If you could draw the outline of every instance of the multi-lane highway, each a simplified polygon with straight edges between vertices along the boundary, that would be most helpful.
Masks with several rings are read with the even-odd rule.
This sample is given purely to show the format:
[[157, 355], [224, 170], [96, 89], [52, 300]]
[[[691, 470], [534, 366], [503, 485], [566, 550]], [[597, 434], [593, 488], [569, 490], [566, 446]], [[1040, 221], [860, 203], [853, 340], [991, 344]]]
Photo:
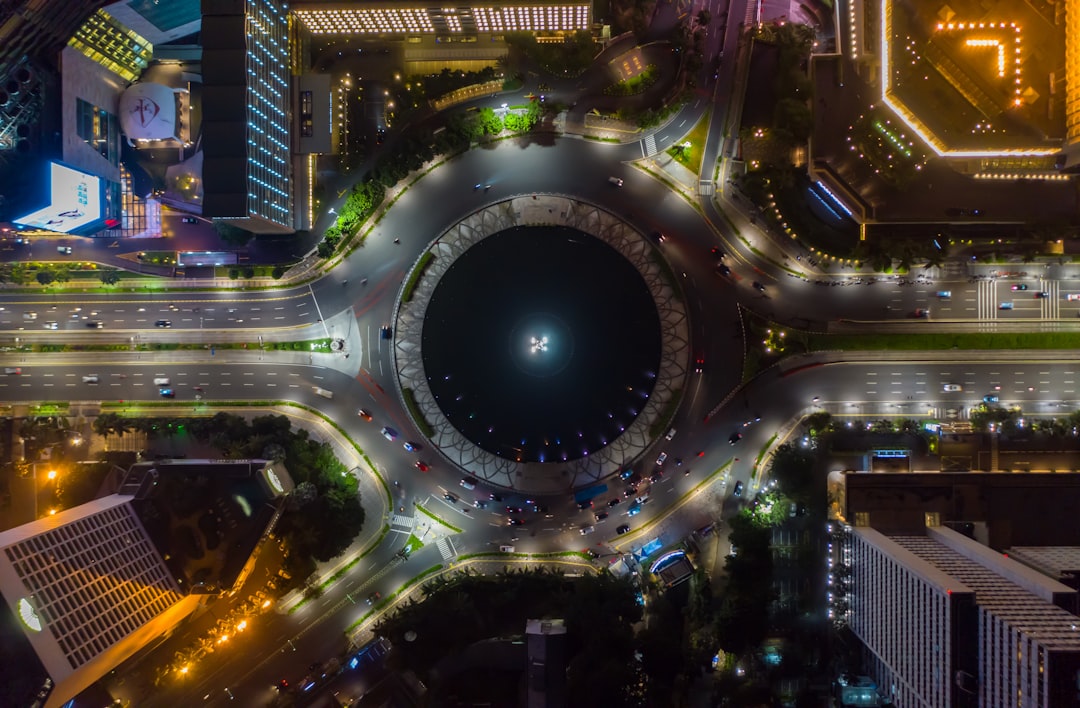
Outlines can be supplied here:
[[[293, 615], [267, 614], [242, 652], [227, 653], [182, 686], [140, 699], [144, 705], [266, 701], [280, 678], [297, 681], [308, 663], [339, 652], [343, 630], [367, 610], [363, 599], [373, 591], [389, 594], [421, 569], [470, 553], [512, 545], [525, 553], [593, 547], [613, 554], [655, 537], [672, 542], [714, 517], [713, 503], [734, 505], [730, 492], [737, 481], [752, 489], [751, 470], [775, 435], [783, 440], [802, 413], [819, 410], [859, 419], [889, 415], [962, 417], [987, 394], [1035, 413], [1051, 414], [1080, 405], [1075, 365], [1051, 356], [1024, 361], [1005, 355], [958, 361], [956, 357], [831, 362], [785, 375], [776, 367], [740, 387], [744, 340], [736, 303], [781, 322], [864, 331], [932, 331], [1064, 328], [1080, 327], [1080, 269], [1067, 265], [1004, 267], [955, 262], [906, 279], [838, 271], [814, 274], [800, 261], [762, 258], [764, 237], [736, 216], [737, 233], [709, 199], [703, 211], [631, 163], [674, 144], [712, 107], [712, 130], [706, 152], [712, 165], [729, 130], [723, 101], [740, 93], [734, 60], [746, 3], [731, 3], [731, 22], [709, 34], [709, 55], [727, 57], [705, 95], [697, 96], [667, 125], [640, 142], [612, 145], [567, 137], [541, 145], [507, 141], [469, 152], [434, 170], [403, 193], [359, 248], [333, 270], [312, 283], [264, 291], [207, 292], [124, 287], [118, 294], [0, 294], [0, 364], [20, 371], [0, 377], [0, 400], [11, 403], [64, 399], [89, 412], [104, 401], [159, 402], [163, 387], [201, 413], [210, 402], [266, 400], [297, 402], [331, 417], [368, 454], [392, 491], [387, 540], [321, 597]], [[702, 373], [690, 373], [672, 439], [658, 441], [633, 467], [646, 480], [656, 473], [659, 453], [668, 453], [655, 481], [642, 481], [633, 497], [648, 497], [640, 514], [630, 517], [626, 484], [615, 478], [589, 509], [580, 509], [568, 493], [542, 499], [483, 486], [466, 492], [455, 470], [416, 431], [400, 403], [389, 348], [378, 336], [380, 326], [392, 323], [395, 300], [410, 266], [451, 223], [479, 207], [510, 197], [547, 193], [571, 195], [617, 212], [646, 235], [658, 230], [668, 236], [659, 246], [686, 295], [692, 318], [692, 356], [705, 359]], [[434, 539], [405, 562], [393, 554], [424, 519], [413, 511], [417, 503], [433, 509], [464, 532]], [[17, 349], [29, 343], [128, 343], [132, 352], [31, 353]], [[344, 339], [345, 350], [334, 353], [264, 351], [262, 343], [324, 338]], [[203, 350], [139, 352], [139, 343], [203, 343]], [[507, 508], [521, 509], [522, 527], [507, 525]], [[720, 274], [712, 248], [721, 249], [730, 274]], [[228, 341], [255, 345], [247, 350], [213, 348]], [[392, 442], [379, 433], [388, 424], [403, 434]], [[405, 451], [403, 440], [416, 441], [419, 451]], [[624, 522], [633, 528], [624, 536], [614, 530]], [[372, 414], [370, 423], [356, 414], [360, 407]], [[426, 474], [415, 467], [419, 459], [431, 466]], [[610, 175], [624, 180], [621, 188], [611, 186]], [[478, 183], [493, 185], [490, 192], [471, 188]], [[702, 484], [720, 469], [711, 488]]]

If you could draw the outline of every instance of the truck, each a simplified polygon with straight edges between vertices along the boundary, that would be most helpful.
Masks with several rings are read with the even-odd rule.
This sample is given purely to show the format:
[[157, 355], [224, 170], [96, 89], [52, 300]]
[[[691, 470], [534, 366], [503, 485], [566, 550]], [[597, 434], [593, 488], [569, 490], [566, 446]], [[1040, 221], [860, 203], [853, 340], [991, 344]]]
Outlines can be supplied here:
[[583, 489], [577, 492], [574, 497], [575, 502], [579, 504], [589, 501], [609, 490], [606, 484], [602, 484]]
[[333, 399], [333, 392], [318, 386], [313, 386], [313, 392], [317, 395], [329, 399]]

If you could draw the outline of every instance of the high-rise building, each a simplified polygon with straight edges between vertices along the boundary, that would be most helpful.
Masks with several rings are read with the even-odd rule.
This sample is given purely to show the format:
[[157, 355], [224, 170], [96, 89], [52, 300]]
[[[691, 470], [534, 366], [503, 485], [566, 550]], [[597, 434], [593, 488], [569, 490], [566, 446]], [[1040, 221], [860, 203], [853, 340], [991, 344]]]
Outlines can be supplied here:
[[[42, 692], [46, 707], [62, 705], [157, 638], [169, 632], [203, 602], [240, 586], [254, 565], [254, 553], [279, 516], [281, 503], [292, 483], [284, 466], [264, 460], [184, 460], [138, 463], [127, 473], [116, 493], [0, 533], [0, 591], [48, 678]], [[21, 697], [0, 692], [6, 705], [25, 705]], [[187, 520], [200, 518], [198, 527]], [[180, 526], [189, 530], [177, 536]]]
[[289, 21], [284, 3], [277, 0], [204, 0], [202, 5], [203, 87], [204, 216], [231, 221], [236, 225], [256, 233], [287, 233], [294, 230], [293, 197], [291, 173], [290, 118], [291, 101], [288, 32]]
[[927, 708], [1023, 706], [1046, 708], [1080, 703], [1080, 617], [1076, 616], [1077, 592], [947, 527], [927, 527], [923, 535], [886, 535], [869, 527], [853, 527], [844, 536], [842, 554], [852, 573], [847, 593], [849, 627], [864, 645], [867, 671], [898, 708]]

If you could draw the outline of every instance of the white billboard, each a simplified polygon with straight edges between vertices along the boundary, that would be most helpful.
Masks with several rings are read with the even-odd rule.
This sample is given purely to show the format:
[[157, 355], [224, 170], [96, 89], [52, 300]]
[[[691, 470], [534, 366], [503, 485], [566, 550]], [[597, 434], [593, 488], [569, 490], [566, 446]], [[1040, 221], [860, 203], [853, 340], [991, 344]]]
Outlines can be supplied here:
[[62, 233], [70, 233], [102, 218], [102, 179], [53, 162], [50, 166], [50, 183], [49, 190], [51, 203], [47, 206], [13, 221], [19, 225]]

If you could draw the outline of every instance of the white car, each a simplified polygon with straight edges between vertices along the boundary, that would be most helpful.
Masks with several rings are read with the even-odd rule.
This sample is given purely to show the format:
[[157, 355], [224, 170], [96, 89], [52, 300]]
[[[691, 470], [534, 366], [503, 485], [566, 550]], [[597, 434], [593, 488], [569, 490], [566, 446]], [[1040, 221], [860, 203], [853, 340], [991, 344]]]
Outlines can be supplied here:
[[385, 427], [380, 430], [380, 432], [385, 438], [391, 442], [395, 440], [397, 436], [397, 432], [391, 428]]
[[943, 389], [946, 392], [959, 392], [963, 390], [961, 385], [957, 384], [944, 384]]
[[656, 461], [656, 466], [662, 466], [668, 458], [668, 454], [665, 452], [661, 452]]
[[95, 384], [99, 383], [99, 375], [87, 375], [82, 377], [82, 382], [85, 383]]

